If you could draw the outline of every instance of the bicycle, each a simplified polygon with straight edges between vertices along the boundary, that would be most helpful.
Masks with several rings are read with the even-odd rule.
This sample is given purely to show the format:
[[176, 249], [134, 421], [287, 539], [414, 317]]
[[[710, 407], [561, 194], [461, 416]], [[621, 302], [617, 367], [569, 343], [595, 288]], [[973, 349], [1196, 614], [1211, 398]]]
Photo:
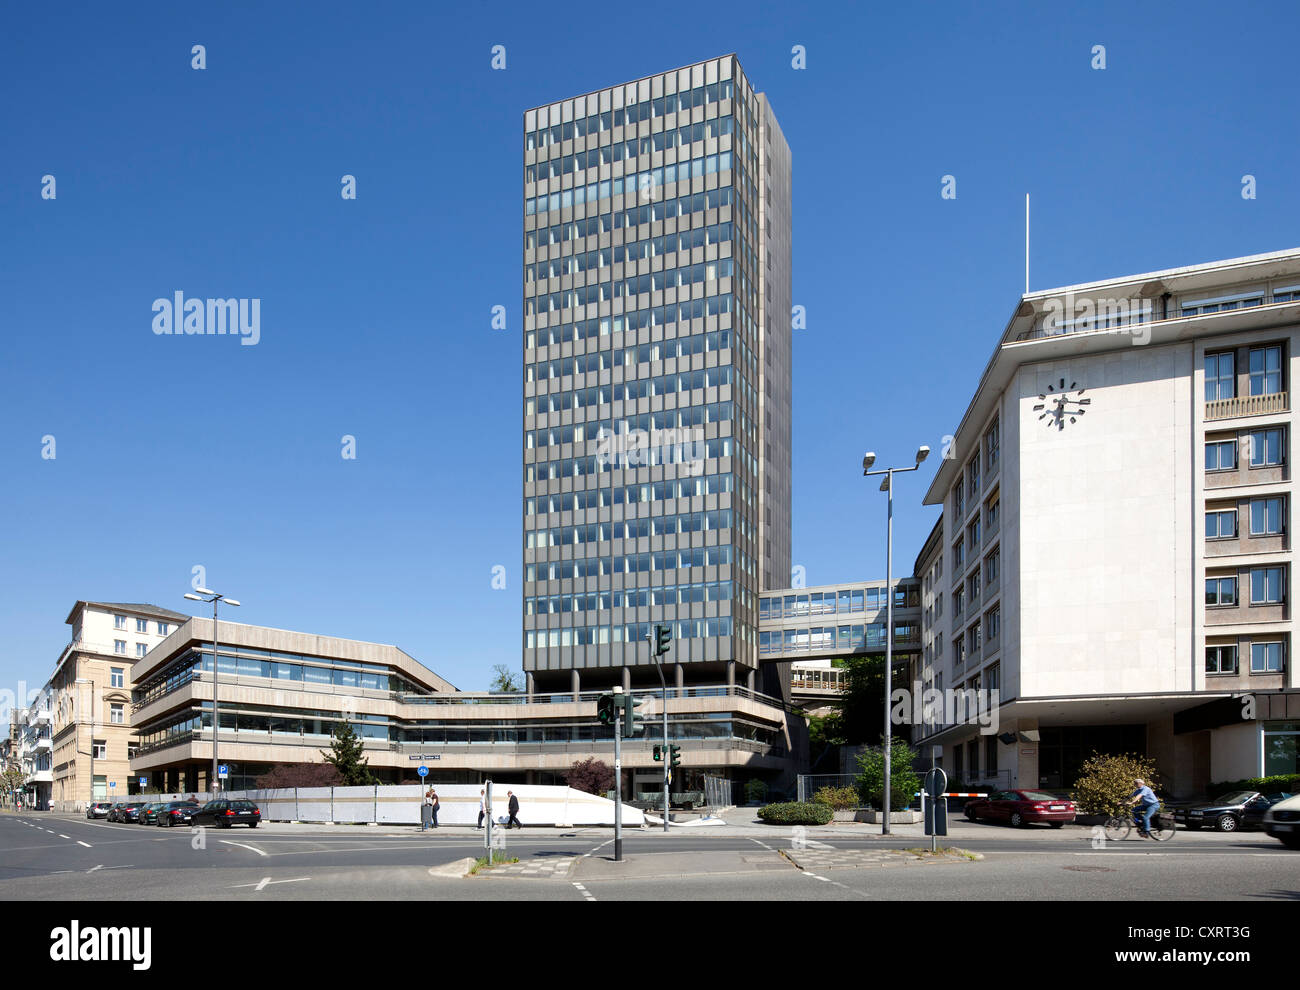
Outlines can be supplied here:
[[[1107, 840], [1118, 841], [1128, 838], [1132, 831], [1141, 824], [1140, 812], [1135, 810], [1131, 816], [1113, 816], [1106, 821], [1103, 827]], [[1166, 841], [1174, 836], [1176, 829], [1174, 817], [1162, 808], [1152, 816], [1151, 829], [1147, 836], [1156, 841]]]

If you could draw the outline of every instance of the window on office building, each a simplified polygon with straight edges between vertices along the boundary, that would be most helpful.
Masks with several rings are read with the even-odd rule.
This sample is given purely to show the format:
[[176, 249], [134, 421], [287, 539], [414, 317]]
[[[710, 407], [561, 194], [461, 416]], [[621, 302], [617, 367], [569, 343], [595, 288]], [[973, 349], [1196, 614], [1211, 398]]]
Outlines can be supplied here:
[[137, 618], [136, 621], [136, 631], [139, 633], [148, 633], [148, 620]]
[[1237, 509], [1213, 509], [1206, 512], [1205, 534], [1206, 540], [1227, 539], [1234, 539], [1237, 535]]
[[1252, 431], [1248, 436], [1249, 462], [1251, 468], [1275, 466], [1282, 465], [1284, 457], [1283, 431], [1279, 428]]
[[124, 668], [114, 667], [110, 669], [110, 686], [114, 688], [124, 688]]
[[141, 643], [136, 643], [136, 654], [137, 658], [143, 658], [146, 654], [148, 650], [147, 644]]
[[114, 628], [116, 629], [123, 630], [127, 628], [127, 617], [124, 615], [114, 615]]
[[1237, 579], [1234, 575], [1223, 577], [1211, 577], [1206, 579], [1205, 603], [1207, 607], [1214, 607], [1235, 606], [1237, 602]]
[[1271, 497], [1250, 501], [1250, 532], [1252, 536], [1280, 535], [1283, 531], [1283, 499], [1279, 497]]
[[984, 766], [986, 775], [991, 775], [997, 772], [998, 766], [998, 741], [996, 735], [990, 735], [985, 737], [985, 743]]
[[1282, 360], [1282, 349], [1279, 344], [1249, 349], [1249, 383], [1250, 395], [1276, 394], [1283, 391]]
[[1235, 363], [1235, 351], [1205, 354], [1205, 398], [1207, 402], [1233, 398], [1236, 394]]
[[1217, 440], [1215, 441], [1207, 441], [1205, 445], [1205, 471], [1220, 471], [1235, 470], [1237, 466], [1236, 440]]
[[127, 651], [126, 649], [127, 645], [126, 641], [122, 640], [114, 640], [114, 649], [116, 654], [125, 655]]
[[124, 724], [124, 703], [110, 703], [110, 724]]
[[1251, 643], [1251, 673], [1277, 673], [1282, 671], [1282, 665], [1283, 651], [1281, 642], [1266, 642], [1262, 643]]
[[1253, 568], [1250, 573], [1251, 579], [1251, 605], [1268, 604], [1280, 604], [1283, 600], [1283, 568], [1279, 567]]
[[157, 627], [158, 634], [161, 636], [169, 635], [170, 629], [170, 623], [158, 622]]
[[984, 436], [984, 443], [986, 462], [988, 473], [992, 474], [998, 463], [1000, 452], [1000, 423], [996, 417]]
[[990, 641], [998, 637], [1000, 632], [1000, 605], [985, 613], [985, 625], [987, 637]]
[[1235, 674], [1237, 670], [1237, 645], [1207, 645], [1206, 654], [1205, 673], [1210, 674]]
[[92, 745], [94, 758], [98, 760], [103, 760], [107, 758], [107, 749], [106, 742], [99, 740], [95, 740]]

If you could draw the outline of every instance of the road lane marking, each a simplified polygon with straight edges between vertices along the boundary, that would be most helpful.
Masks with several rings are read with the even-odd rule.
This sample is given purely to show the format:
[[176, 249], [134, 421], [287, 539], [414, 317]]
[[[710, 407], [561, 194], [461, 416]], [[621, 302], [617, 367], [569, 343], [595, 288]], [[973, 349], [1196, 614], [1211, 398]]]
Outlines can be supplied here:
[[92, 845], [80, 840], [77, 840], [77, 844], [87, 848], [92, 848]]
[[596, 901], [596, 898], [587, 890], [583, 884], [575, 882], [572, 885], [578, 890], [579, 890], [587, 901], [592, 902]]
[[235, 889], [243, 887], [254, 887], [257, 891], [261, 891], [267, 886], [271, 884], [298, 882], [308, 881], [312, 878], [307, 877], [282, 880], [273, 880], [269, 877], [265, 877], [258, 884], [246, 884], [234, 885], [227, 889]]
[[261, 856], [266, 857], [268, 854], [264, 851], [253, 846], [228, 840], [218, 840], [222, 843], [243, 848], [254, 852]]
[[63, 839], [70, 839], [70, 836], [63, 834], [59, 834], [59, 837]]
[[775, 851], [769, 846], [763, 842], [755, 838], [750, 837], [750, 841], [754, 842], [761, 847], [768, 851]]
[[92, 873], [99, 870], [103, 868], [103, 864], [100, 864], [86, 871], [86, 873]]
[[611, 838], [605, 842], [595, 847], [581, 857], [582, 858], [588, 858], [596, 852], [613, 842], [615, 840]]

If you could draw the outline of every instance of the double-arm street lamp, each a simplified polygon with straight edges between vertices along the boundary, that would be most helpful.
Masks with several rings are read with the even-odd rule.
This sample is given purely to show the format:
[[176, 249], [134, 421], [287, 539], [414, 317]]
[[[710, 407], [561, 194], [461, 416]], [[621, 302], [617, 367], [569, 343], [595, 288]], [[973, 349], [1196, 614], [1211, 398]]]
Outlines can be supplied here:
[[241, 602], [226, 597], [204, 588], [197, 588], [195, 593], [185, 593], [184, 598], [195, 601], [210, 602], [213, 607], [213, 699], [212, 703], [213, 719], [212, 766], [210, 782], [210, 789], [215, 800], [218, 784], [218, 747], [219, 713], [218, 679], [219, 675], [218, 644], [218, 603], [223, 602], [228, 605], [239, 607]]
[[915, 465], [908, 468], [891, 468], [870, 470], [876, 459], [875, 453], [871, 452], [864, 455], [862, 463], [864, 476], [884, 475], [880, 490], [888, 493], [887, 550], [887, 617], [885, 633], [886, 650], [885, 681], [884, 685], [883, 798], [882, 835], [890, 835], [891, 763], [891, 748], [892, 742], [891, 715], [893, 616], [894, 591], [892, 577], [893, 486], [892, 482], [894, 474], [916, 471], [929, 454], [930, 448], [924, 444], [917, 449]]

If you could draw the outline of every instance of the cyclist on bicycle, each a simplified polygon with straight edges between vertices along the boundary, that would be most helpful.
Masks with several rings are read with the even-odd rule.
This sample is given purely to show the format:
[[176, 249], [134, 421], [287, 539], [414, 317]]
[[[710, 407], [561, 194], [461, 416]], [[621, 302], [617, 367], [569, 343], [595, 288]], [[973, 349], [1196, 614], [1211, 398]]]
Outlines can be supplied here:
[[1130, 797], [1129, 804], [1138, 806], [1134, 812], [1134, 821], [1138, 826], [1140, 835], [1149, 836], [1151, 819], [1159, 808], [1160, 804], [1151, 788], [1140, 778], [1135, 778], [1136, 789]]

